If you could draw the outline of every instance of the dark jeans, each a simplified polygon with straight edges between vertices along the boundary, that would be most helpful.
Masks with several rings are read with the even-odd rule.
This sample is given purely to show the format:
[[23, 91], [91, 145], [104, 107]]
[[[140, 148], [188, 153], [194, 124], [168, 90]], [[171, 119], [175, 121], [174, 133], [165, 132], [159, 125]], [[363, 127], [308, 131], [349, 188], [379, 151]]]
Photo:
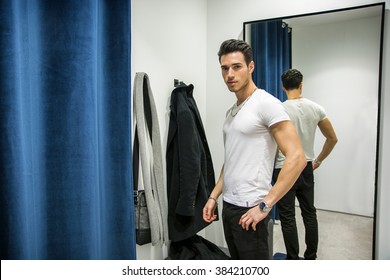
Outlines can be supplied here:
[[223, 205], [222, 217], [225, 237], [231, 258], [238, 260], [262, 260], [269, 259], [268, 232], [268, 223], [270, 218], [270, 214], [256, 225], [256, 231], [253, 231], [251, 226], [248, 231], [244, 230], [239, 223], [241, 216], [251, 208], [240, 207], [224, 202]]
[[[287, 253], [287, 259], [299, 259], [299, 246], [298, 235], [295, 216], [295, 197], [298, 199], [305, 228], [305, 237], [306, 249], [303, 258], [312, 260], [317, 258], [318, 238], [318, 225], [316, 211], [314, 204], [314, 180], [312, 163], [308, 161], [307, 165], [293, 186], [285, 196], [277, 203], [284, 241]], [[275, 183], [280, 171], [280, 169], [274, 169], [273, 179]]]

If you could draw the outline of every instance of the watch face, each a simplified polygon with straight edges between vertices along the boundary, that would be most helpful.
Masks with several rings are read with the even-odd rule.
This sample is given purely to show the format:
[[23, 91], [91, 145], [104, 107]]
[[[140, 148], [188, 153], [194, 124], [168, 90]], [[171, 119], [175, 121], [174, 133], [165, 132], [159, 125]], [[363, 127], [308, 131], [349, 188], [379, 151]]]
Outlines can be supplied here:
[[260, 206], [261, 211], [265, 212], [269, 212], [270, 210], [270, 209], [266, 204], [266, 203], [262, 201], [259, 206]]
[[265, 203], [264, 202], [260, 202], [260, 208], [263, 212], [264, 206], [265, 208]]

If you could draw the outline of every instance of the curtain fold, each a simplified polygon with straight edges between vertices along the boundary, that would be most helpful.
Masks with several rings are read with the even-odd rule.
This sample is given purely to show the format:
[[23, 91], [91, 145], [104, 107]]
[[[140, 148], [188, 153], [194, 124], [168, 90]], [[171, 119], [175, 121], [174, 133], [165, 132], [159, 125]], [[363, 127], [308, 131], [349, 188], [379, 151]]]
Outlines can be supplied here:
[[115, 0], [55, 1], [33, 0], [0, 1], [0, 9], [0, 72], [0, 162], [0, 218], [0, 255], [1, 259], [135, 259], [135, 235], [132, 193], [131, 162], [131, 137], [130, 90], [131, 86], [130, 59], [130, 0]]
[[253, 75], [253, 80], [260, 88], [264, 89], [284, 102], [287, 98], [282, 89], [281, 75], [285, 71], [291, 68], [291, 30], [286, 23], [282, 22], [282, 20], [273, 20], [269, 21], [259, 22], [251, 24], [251, 44], [253, 51], [255, 65], [255, 69]]

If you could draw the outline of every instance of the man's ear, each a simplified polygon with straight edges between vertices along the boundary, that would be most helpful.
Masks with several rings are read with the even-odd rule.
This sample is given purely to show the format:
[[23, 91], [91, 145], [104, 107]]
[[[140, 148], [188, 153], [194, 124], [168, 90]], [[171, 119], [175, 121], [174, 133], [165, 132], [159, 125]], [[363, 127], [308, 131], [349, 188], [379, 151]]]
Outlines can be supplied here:
[[254, 73], [253, 72], [255, 68], [255, 65], [253, 59], [249, 64], [248, 66], [250, 73]]

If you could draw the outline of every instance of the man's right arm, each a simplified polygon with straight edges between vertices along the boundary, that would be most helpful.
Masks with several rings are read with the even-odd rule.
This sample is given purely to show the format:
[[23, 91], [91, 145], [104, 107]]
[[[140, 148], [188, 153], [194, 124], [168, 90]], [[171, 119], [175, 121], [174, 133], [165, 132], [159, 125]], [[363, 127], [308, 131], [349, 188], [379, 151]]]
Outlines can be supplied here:
[[203, 209], [203, 217], [204, 221], [209, 222], [211, 222], [215, 220], [217, 216], [216, 217], [215, 211], [217, 204], [218, 197], [220, 196], [222, 192], [223, 182], [224, 166], [222, 166], [222, 167], [219, 178], [213, 190], [210, 195], [208, 200], [205, 205]]

